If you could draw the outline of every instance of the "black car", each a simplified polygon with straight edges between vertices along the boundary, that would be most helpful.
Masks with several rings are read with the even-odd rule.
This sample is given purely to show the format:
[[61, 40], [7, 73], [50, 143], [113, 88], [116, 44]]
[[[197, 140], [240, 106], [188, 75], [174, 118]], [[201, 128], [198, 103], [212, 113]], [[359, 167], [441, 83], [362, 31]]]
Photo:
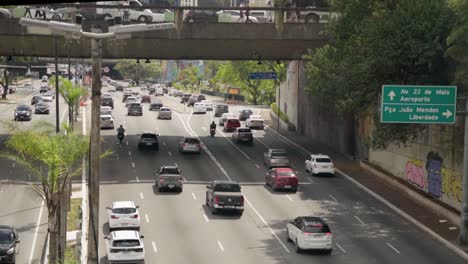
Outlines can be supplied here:
[[112, 98], [108, 97], [104, 98], [102, 98], [101, 101], [101, 106], [110, 106], [113, 110], [114, 108], [114, 103]]
[[149, 110], [151, 111], [155, 110], [159, 110], [163, 105], [163, 104], [160, 100], [157, 100], [153, 101], [150, 105]]
[[241, 121], [245, 121], [248, 118], [253, 114], [252, 110], [246, 109], [244, 110], [242, 110], [239, 116], [239, 120]]
[[42, 102], [43, 101], [42, 96], [38, 95], [34, 96], [33, 96], [31, 100], [31, 105], [33, 105], [39, 102]]
[[217, 23], [218, 21], [218, 15], [216, 11], [208, 10], [189, 10], [189, 11], [186, 15], [184, 22], [189, 23]]
[[123, 85], [120, 85], [120, 84], [116, 86], [116, 91], [123, 91], [124, 89]]
[[38, 92], [42, 93], [45, 93], [49, 91], [49, 88], [46, 86], [42, 86], [41, 88], [40, 86], [40, 91]]
[[191, 95], [190, 93], [184, 93], [181, 98], [181, 103], [185, 103], [186, 102], [190, 99]]
[[38, 114], [49, 114], [50, 110], [49, 112], [49, 105], [47, 103], [43, 102], [38, 102], [35, 106], [35, 112], [33, 113]]
[[149, 87], [148, 90], [149, 94], [154, 94], [156, 90], [155, 87]]
[[206, 98], [205, 96], [200, 94], [200, 95], [197, 96], [197, 101], [200, 102], [207, 99]]
[[28, 121], [32, 119], [32, 110], [29, 106], [25, 105], [20, 105], [16, 107], [14, 111], [14, 119], [15, 121], [22, 120], [28, 120]]
[[152, 148], [158, 150], [159, 148], [159, 138], [158, 140], [159, 135], [155, 133], [149, 131], [145, 131], [137, 135], [138, 137], [138, 147], [141, 148]]
[[187, 106], [193, 106], [196, 101], [197, 103], [197, 98], [196, 96], [192, 96], [192, 98], [191, 96], [187, 102]]
[[0, 226], [0, 263], [15, 263], [18, 249], [17, 250], [17, 245], [20, 241], [18, 235], [18, 234], [15, 229], [9, 226]]

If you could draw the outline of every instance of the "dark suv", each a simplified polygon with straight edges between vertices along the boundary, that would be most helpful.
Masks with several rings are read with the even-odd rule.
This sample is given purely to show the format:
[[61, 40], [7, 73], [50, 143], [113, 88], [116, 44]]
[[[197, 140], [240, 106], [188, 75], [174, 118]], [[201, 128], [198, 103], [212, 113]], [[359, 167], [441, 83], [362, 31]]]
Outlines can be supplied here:
[[215, 117], [219, 117], [222, 116], [223, 113], [227, 113], [229, 112], [229, 108], [228, 105], [224, 104], [220, 104], [215, 106], [214, 115]]
[[189, 101], [190, 97], [191, 99], [191, 94], [189, 93], [184, 93], [181, 98], [181, 103], [185, 103], [185, 102]]
[[249, 116], [253, 114], [252, 110], [246, 109], [244, 111], [243, 109], [239, 116], [239, 120], [241, 121], [245, 121], [248, 117], [249, 119]]
[[191, 96], [187, 102], [187, 106], [192, 106], [196, 103], [194, 102], [197, 102], [197, 98], [196, 96], [192, 96], [192, 98]]
[[102, 98], [101, 101], [101, 106], [110, 106], [113, 110], [114, 108], [114, 103], [112, 98], [108, 97], [104, 98]]
[[216, 11], [208, 10], [189, 10], [184, 19], [184, 22], [189, 23], [218, 23], [218, 15]]
[[9, 226], [0, 226], [0, 263], [15, 263], [16, 261], [16, 257], [18, 250], [16, 245], [20, 242], [19, 239], [17, 231], [13, 228]]
[[23, 120], [28, 120], [28, 121], [32, 119], [32, 110], [29, 106], [25, 105], [20, 105], [16, 107], [14, 111], [14, 121]]
[[31, 105], [33, 105], [39, 102], [42, 102], [43, 101], [42, 96], [38, 95], [34, 96], [33, 96], [31, 100]]
[[138, 147], [141, 148], [152, 148], [158, 150], [159, 150], [159, 138], [158, 140], [159, 135], [155, 133], [149, 131], [145, 131], [140, 134], [136, 135], [138, 136]]

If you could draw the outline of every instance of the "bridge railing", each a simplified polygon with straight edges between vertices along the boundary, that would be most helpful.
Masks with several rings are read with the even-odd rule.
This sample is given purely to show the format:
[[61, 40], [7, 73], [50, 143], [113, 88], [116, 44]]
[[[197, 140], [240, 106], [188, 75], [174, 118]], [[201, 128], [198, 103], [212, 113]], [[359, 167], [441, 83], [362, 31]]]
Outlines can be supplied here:
[[77, 15], [81, 15], [86, 16], [90, 9], [96, 9], [96, 15], [117, 24], [146, 23], [160, 23], [164, 22], [185, 23], [245, 23], [249, 24], [268, 23], [282, 24], [287, 23], [326, 23], [332, 18], [338, 16], [326, 8], [307, 7], [303, 8], [271, 7], [202, 7], [188, 6], [172, 7], [150, 6], [133, 7], [120, 5], [58, 4], [57, 5], [41, 6], [20, 6], [10, 10], [15, 18], [24, 17], [47, 20], [54, 20], [70, 22], [74, 22]]

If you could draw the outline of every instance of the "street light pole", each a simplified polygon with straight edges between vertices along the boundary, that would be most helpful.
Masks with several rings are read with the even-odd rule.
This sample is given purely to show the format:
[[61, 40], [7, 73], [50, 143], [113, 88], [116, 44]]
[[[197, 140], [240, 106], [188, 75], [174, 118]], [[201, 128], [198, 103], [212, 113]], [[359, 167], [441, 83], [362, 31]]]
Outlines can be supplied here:
[[[89, 211], [90, 215], [89, 220], [89, 230], [88, 253], [88, 263], [99, 264], [98, 254], [99, 232], [99, 202], [100, 162], [100, 119], [101, 83], [101, 67], [102, 45], [102, 39], [91, 38], [92, 73], [91, 112], [91, 123], [89, 167], [88, 179], [89, 189], [88, 195], [89, 199]], [[96, 32], [96, 28], [92, 31]]]
[[56, 133], [58, 134], [60, 131], [60, 127], [59, 108], [59, 84], [58, 65], [58, 51], [57, 36], [54, 36], [55, 57], [55, 87], [56, 91], [55, 91], [56, 111]]

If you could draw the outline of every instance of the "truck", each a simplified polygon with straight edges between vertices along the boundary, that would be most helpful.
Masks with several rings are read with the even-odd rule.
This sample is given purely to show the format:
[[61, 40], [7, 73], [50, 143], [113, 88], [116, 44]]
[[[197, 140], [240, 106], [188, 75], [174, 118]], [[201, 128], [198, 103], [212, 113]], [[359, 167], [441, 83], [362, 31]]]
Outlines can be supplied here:
[[212, 214], [216, 214], [220, 211], [231, 211], [236, 212], [240, 217], [243, 213], [244, 209], [244, 197], [241, 191], [241, 187], [238, 182], [230, 181], [213, 181], [212, 183], [206, 186], [206, 206], [210, 208]]
[[122, 21], [136, 21], [144, 23], [149, 22], [165, 22], [165, 13], [173, 13], [169, 10], [165, 9], [158, 12], [154, 12], [149, 9], [145, 9], [143, 5], [137, 0], [130, 0], [128, 1], [105, 1], [97, 2], [97, 5], [103, 5], [120, 6], [123, 8], [97, 8], [96, 10], [97, 14], [104, 15], [109, 18], [115, 18], [117, 17], [122, 19]]

